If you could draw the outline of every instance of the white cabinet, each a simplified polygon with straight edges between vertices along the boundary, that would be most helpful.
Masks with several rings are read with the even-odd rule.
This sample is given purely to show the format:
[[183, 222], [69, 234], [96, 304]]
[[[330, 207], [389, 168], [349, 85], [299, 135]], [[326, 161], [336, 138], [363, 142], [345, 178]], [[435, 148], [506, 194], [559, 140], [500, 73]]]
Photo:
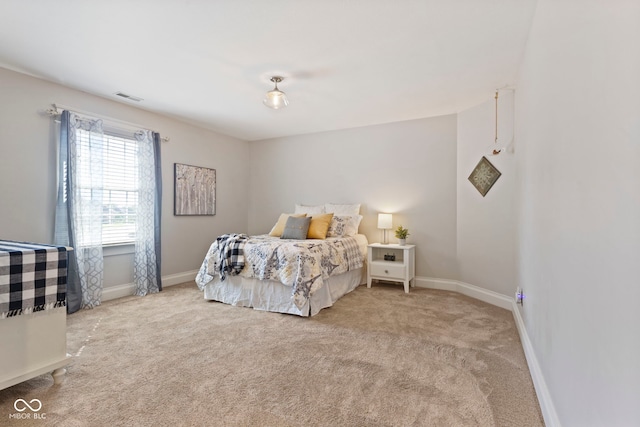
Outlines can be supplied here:
[[415, 275], [415, 245], [406, 245], [373, 243], [368, 246], [367, 288], [370, 288], [373, 280], [380, 280], [396, 282], [403, 282], [405, 293], [408, 293], [410, 285], [414, 287]]
[[66, 353], [66, 321], [67, 311], [65, 306], [53, 309], [40, 311], [29, 314], [20, 315], [0, 320], [0, 336], [2, 340], [0, 347], [0, 390], [43, 374], [51, 372], [55, 383], [59, 383], [66, 372], [65, 366], [71, 362], [71, 356]]
[[51, 371], [55, 384], [61, 381], [71, 358], [66, 352], [66, 321], [67, 311], [65, 307], [68, 253], [73, 249], [59, 246], [1, 240], [0, 245], [0, 311], [5, 314], [5, 318], [0, 318], [0, 390]]

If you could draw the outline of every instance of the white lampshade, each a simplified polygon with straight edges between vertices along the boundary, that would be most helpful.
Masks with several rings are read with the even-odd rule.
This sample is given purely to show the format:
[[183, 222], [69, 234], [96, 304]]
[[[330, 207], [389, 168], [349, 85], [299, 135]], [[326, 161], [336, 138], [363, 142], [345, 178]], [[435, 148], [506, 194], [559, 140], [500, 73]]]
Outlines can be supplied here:
[[273, 109], [277, 109], [286, 107], [289, 103], [285, 93], [279, 90], [277, 86], [277, 83], [282, 81], [282, 77], [275, 76], [270, 79], [275, 85], [274, 89], [266, 93], [263, 103], [268, 107]]
[[377, 228], [382, 229], [392, 229], [392, 214], [384, 213], [379, 213], [378, 216], [378, 223]]

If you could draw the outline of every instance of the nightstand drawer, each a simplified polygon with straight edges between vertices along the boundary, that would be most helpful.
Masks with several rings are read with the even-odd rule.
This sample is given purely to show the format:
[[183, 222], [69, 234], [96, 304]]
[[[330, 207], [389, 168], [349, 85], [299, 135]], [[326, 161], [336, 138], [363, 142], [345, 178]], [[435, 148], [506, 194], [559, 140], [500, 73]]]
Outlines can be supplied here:
[[373, 276], [395, 278], [404, 279], [406, 270], [406, 267], [403, 265], [395, 265], [391, 262], [387, 263], [377, 263], [373, 262], [370, 267], [372, 277]]

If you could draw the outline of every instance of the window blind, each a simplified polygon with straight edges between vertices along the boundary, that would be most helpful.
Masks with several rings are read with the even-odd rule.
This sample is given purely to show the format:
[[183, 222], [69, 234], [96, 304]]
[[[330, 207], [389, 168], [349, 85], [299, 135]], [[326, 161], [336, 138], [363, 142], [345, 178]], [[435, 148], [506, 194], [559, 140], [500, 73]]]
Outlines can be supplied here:
[[92, 141], [89, 136], [89, 132], [79, 129], [76, 134], [77, 143], [81, 145], [79, 154], [84, 157], [80, 173], [88, 176], [87, 170], [99, 160], [102, 170], [102, 181], [91, 183], [91, 179], [80, 179], [83, 184], [83, 192], [88, 198], [98, 194], [97, 201], [101, 200], [102, 206], [102, 245], [110, 245], [127, 244], [135, 242], [138, 195], [138, 180], [137, 143], [135, 139], [106, 133], [100, 141]]

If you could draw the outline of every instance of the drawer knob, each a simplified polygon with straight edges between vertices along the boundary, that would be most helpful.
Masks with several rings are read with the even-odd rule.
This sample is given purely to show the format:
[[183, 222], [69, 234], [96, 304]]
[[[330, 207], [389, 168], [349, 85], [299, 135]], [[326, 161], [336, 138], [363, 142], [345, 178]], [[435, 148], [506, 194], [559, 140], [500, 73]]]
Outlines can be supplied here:
[[387, 274], [390, 272], [387, 270], [385, 270], [385, 273]]

